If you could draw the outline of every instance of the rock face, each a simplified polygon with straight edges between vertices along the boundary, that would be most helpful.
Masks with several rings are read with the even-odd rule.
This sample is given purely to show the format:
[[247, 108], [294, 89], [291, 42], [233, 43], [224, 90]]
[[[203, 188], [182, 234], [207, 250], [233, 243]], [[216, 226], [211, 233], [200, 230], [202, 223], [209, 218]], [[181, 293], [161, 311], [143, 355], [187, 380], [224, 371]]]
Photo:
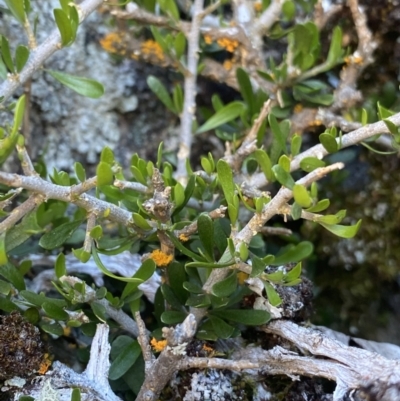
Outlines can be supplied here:
[[[154, 159], [159, 141], [166, 137], [168, 124], [165, 108], [149, 90], [146, 83], [146, 75], [166, 76], [166, 71], [130, 60], [115, 60], [100, 47], [99, 40], [109, 29], [107, 22], [108, 16], [96, 11], [79, 27], [76, 43], [57, 52], [45, 64], [45, 69], [51, 69], [97, 80], [105, 86], [105, 94], [99, 99], [91, 99], [83, 97], [63, 86], [45, 72], [39, 72], [34, 75], [31, 83], [30, 126], [27, 138], [33, 160], [42, 155], [50, 173], [54, 167], [70, 172], [74, 161], [78, 161], [87, 166], [98, 163], [98, 156], [104, 146], [108, 146], [115, 151], [116, 156], [126, 167], [133, 152]], [[58, 0], [42, 2], [32, 2], [33, 11], [30, 16], [38, 15], [37, 38], [38, 44], [42, 43], [56, 27], [53, 15], [53, 8], [60, 8]], [[12, 50], [19, 44], [27, 44], [22, 27], [11, 16], [3, 14], [0, 19], [0, 31], [9, 38]]]

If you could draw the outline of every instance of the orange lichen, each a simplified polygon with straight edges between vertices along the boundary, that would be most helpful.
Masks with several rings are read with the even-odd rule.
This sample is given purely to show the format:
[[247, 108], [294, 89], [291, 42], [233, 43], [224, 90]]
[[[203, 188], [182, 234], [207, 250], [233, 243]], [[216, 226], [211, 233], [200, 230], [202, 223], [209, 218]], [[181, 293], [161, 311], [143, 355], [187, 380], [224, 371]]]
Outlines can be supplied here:
[[258, 12], [262, 11], [262, 2], [255, 2], [253, 5], [255, 11]]
[[213, 44], [212, 43], [213, 41], [211, 36], [209, 35], [204, 35], [204, 40], [207, 45]]
[[162, 267], [164, 267], [168, 265], [173, 259], [173, 255], [170, 255], [163, 252], [159, 249], [155, 249], [150, 255], [150, 258], [153, 259], [157, 266]]
[[236, 40], [234, 40], [226, 38], [222, 38], [217, 40], [218, 45], [223, 48], [227, 51], [231, 53], [232, 53], [236, 50], [239, 45], [239, 42]]
[[181, 242], [187, 242], [190, 238], [190, 237], [184, 234], [180, 234], [179, 237], [178, 237]]
[[296, 104], [294, 108], [294, 113], [296, 113], [296, 114], [302, 111], [303, 110], [303, 106], [300, 104]]
[[118, 32], [111, 32], [105, 36], [100, 40], [100, 44], [105, 51], [112, 53], [116, 53], [124, 55], [125, 54], [125, 50], [123, 50], [123, 36]]
[[210, 353], [210, 352], [214, 352], [214, 349], [206, 344], [203, 344], [203, 350]]
[[150, 57], [155, 56], [158, 60], [163, 61], [165, 60], [165, 55], [161, 47], [156, 41], [152, 40], [147, 40], [141, 44], [141, 52], [142, 52], [144, 56]]
[[310, 125], [311, 126], [320, 126], [324, 123], [320, 120], [316, 119], [317, 120], [312, 121]]
[[161, 352], [165, 348], [167, 344], [167, 340], [157, 340], [156, 338], [152, 338], [152, 339], [150, 342], [150, 343], [152, 347], [155, 352]]
[[44, 359], [40, 365], [38, 372], [39, 374], [44, 375], [48, 370], [52, 363], [49, 357], [49, 355], [47, 352], [44, 356]]
[[237, 274], [238, 283], [241, 285], [243, 285], [246, 279], [247, 280], [249, 276], [247, 273], [246, 273], [239, 271]]
[[223, 64], [223, 68], [227, 70], [228, 71], [232, 69], [233, 65], [233, 64], [232, 60], [228, 59], [226, 60], [225, 60]]
[[364, 61], [363, 57], [354, 55], [352, 55], [344, 58], [345, 63], [348, 64], [353, 64], [362, 65]]

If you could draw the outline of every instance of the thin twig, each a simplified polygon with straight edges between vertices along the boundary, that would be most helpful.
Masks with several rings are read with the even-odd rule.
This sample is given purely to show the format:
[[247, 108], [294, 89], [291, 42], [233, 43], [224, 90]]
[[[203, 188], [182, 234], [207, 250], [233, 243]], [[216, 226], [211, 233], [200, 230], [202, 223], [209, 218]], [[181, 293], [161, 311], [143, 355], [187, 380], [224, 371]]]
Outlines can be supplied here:
[[46, 199], [42, 195], [32, 194], [27, 200], [20, 205], [14, 209], [12, 211], [7, 218], [3, 220], [0, 224], [0, 234], [1, 234], [12, 227], [22, 218], [34, 209]]
[[96, 213], [92, 212], [88, 215], [84, 242], [83, 246], [83, 250], [88, 253], [90, 254], [91, 252], [92, 245], [93, 239], [91, 235], [91, 230], [95, 227], [96, 223], [97, 216]]
[[184, 85], [184, 100], [179, 139], [180, 138], [179, 150], [177, 156], [177, 163], [176, 176], [177, 180], [184, 183], [187, 181], [186, 162], [190, 158], [193, 135], [192, 130], [192, 126], [195, 119], [196, 105], [195, 99], [196, 94], [197, 69], [199, 57], [198, 53], [199, 49], [200, 23], [201, 24], [204, 0], [195, 0], [194, 4], [192, 22], [190, 32], [188, 39], [187, 66], [187, 70], [185, 74]]
[[141, 317], [140, 312], [136, 311], [135, 314], [135, 319], [139, 330], [138, 341], [142, 351], [143, 358], [145, 362], [145, 374], [147, 375], [154, 363], [155, 359], [154, 355], [153, 355], [151, 347], [149, 343], [149, 338], [148, 333], [143, 320]]

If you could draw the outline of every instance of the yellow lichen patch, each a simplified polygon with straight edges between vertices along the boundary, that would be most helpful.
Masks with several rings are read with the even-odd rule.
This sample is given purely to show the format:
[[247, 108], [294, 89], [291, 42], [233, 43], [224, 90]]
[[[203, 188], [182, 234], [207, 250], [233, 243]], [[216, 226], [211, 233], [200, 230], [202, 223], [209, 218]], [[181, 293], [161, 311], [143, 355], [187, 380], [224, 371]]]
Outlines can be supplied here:
[[202, 347], [204, 351], [209, 352], [209, 353], [214, 352], [214, 349], [206, 344], [203, 344], [203, 347]]
[[47, 352], [44, 356], [44, 359], [40, 365], [38, 372], [40, 374], [44, 375], [48, 370], [52, 363], [49, 357], [49, 355]]
[[243, 285], [246, 279], [247, 280], [249, 276], [247, 273], [245, 273], [240, 271], [240, 272], [237, 273], [238, 284], [241, 285]]
[[169, 255], [161, 251], [160, 249], [156, 249], [150, 254], [150, 258], [153, 259], [157, 266], [162, 267], [164, 267], [168, 265], [173, 259], [173, 255]]
[[228, 71], [232, 69], [233, 65], [233, 64], [232, 60], [228, 59], [226, 60], [225, 60], [223, 64], [223, 68], [227, 70]]
[[211, 36], [209, 35], [204, 35], [204, 40], [207, 45], [213, 44], [212, 43], [213, 41]]
[[223, 48], [227, 51], [231, 53], [233, 53], [239, 45], [239, 43], [237, 40], [233, 40], [226, 38], [222, 38], [217, 40], [218, 45]]
[[352, 55], [344, 58], [345, 63], [348, 64], [353, 64], [362, 65], [364, 61], [363, 57], [354, 55]]
[[123, 55], [125, 54], [125, 50], [123, 48], [123, 41], [124, 43], [123, 36], [118, 32], [111, 32], [105, 36], [100, 40], [100, 44], [104, 50], [111, 53], [115, 53]]
[[312, 121], [310, 125], [311, 126], [320, 126], [324, 123], [320, 120], [316, 119], [317, 120]]
[[296, 114], [302, 111], [303, 110], [303, 106], [300, 104], [296, 104], [294, 108], [294, 113], [296, 113]]
[[258, 1], [254, 3], [253, 6], [255, 11], [258, 12], [262, 11], [262, 2], [258, 2]]
[[147, 40], [141, 44], [141, 52], [145, 58], [148, 57], [154, 57], [160, 61], [164, 61], [165, 59], [165, 55], [161, 47], [156, 41], [152, 40]]
[[159, 352], [160, 352], [165, 348], [167, 344], [167, 340], [158, 340], [154, 338], [151, 339], [150, 343], [154, 351]]
[[190, 238], [190, 237], [184, 234], [180, 234], [179, 237], [178, 237], [181, 242], [187, 242]]

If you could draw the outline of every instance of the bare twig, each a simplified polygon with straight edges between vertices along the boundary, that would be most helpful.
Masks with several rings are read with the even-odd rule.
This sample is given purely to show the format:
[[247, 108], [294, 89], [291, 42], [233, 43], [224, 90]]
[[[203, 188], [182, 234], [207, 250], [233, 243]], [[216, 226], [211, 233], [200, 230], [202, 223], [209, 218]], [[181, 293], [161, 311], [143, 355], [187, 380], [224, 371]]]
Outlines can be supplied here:
[[12, 211], [7, 218], [3, 220], [0, 224], [0, 234], [6, 231], [12, 227], [22, 218], [34, 209], [46, 199], [40, 195], [33, 194], [24, 202], [19, 206], [12, 210]]
[[[55, 29], [46, 40], [33, 51], [31, 51], [29, 58], [24, 68], [17, 75], [10, 75], [0, 86], [0, 98], [2, 98], [1, 105], [15, 92], [18, 87], [26, 82], [33, 74], [41, 68], [43, 64], [52, 54], [61, 49], [61, 38], [59, 30]], [[102, 4], [104, 0], [85, 0], [78, 5], [80, 21], [81, 22]]]
[[54, 199], [63, 201], [74, 204], [84, 209], [89, 212], [96, 210], [99, 216], [106, 213], [109, 220], [117, 222], [127, 226], [132, 226], [131, 213], [126, 210], [107, 202], [86, 194], [82, 194], [78, 196], [73, 196], [73, 187], [62, 186], [51, 183], [37, 176], [22, 176], [22, 175], [0, 172], [0, 182], [11, 187], [22, 187], [37, 194], [43, 195], [44, 199]]
[[204, 0], [195, 0], [194, 4], [192, 22], [188, 40], [187, 65], [185, 74], [184, 85], [184, 99], [182, 117], [181, 115], [180, 139], [179, 150], [177, 156], [177, 165], [176, 174], [177, 180], [185, 183], [187, 179], [186, 162], [190, 158], [192, 141], [192, 126], [195, 119], [196, 105], [195, 99], [196, 95], [196, 88], [199, 44], [200, 29]]
[[150, 346], [148, 333], [143, 320], [140, 315], [140, 312], [135, 312], [135, 318], [138, 328], [139, 332], [138, 341], [142, 351], [143, 358], [145, 362], [145, 374], [147, 375], [154, 363], [155, 359]]
[[182, 324], [178, 325], [174, 328], [163, 328], [163, 332], [168, 344], [161, 353], [155, 362], [151, 370], [147, 376], [135, 401], [150, 401], [157, 400], [159, 394], [177, 370], [177, 364], [183, 359], [186, 354], [186, 344], [192, 339], [195, 334], [197, 326], [194, 316], [191, 313]]
[[34, 169], [32, 162], [29, 156], [25, 147], [26, 146], [20, 146], [17, 144], [16, 148], [20, 159], [22, 168], [25, 175], [36, 176], [38, 176], [38, 174]]
[[83, 250], [88, 253], [90, 254], [92, 245], [93, 239], [91, 236], [91, 230], [95, 227], [96, 223], [97, 216], [94, 212], [90, 212], [88, 216], [84, 242], [83, 246]]

